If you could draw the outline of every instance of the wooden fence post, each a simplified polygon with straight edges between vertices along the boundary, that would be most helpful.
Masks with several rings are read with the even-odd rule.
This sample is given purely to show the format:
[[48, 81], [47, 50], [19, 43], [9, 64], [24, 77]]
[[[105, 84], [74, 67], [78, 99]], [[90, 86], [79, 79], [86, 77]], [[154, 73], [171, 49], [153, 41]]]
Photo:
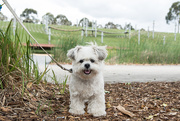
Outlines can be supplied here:
[[86, 22], [86, 38], [88, 34], [88, 32], [87, 34], [88, 24], [87, 18], [85, 24]]
[[174, 41], [176, 41], [176, 31], [177, 23], [175, 21], [175, 30], [174, 37]]
[[125, 32], [127, 32], [127, 23], [125, 23]]
[[95, 21], [95, 37], [97, 37], [97, 21]]
[[85, 31], [85, 17], [83, 20], [83, 28]]
[[163, 40], [163, 45], [165, 45], [165, 39], [166, 37], [164, 35]]
[[148, 27], [148, 31], [147, 29], [148, 32], [147, 35], [149, 39], [149, 25]]
[[140, 30], [139, 28], [138, 35], [138, 44], [140, 44]]
[[179, 27], [180, 15], [178, 17], [178, 21], [177, 24], [178, 22], [177, 28], [178, 26], [178, 34], [179, 32]]
[[103, 30], [101, 33], [101, 43], [103, 43]]
[[13, 33], [15, 37], [16, 24], [16, 18], [14, 16], [13, 23]]
[[76, 27], [78, 27], [78, 21], [77, 19], [77, 23]]
[[154, 33], [155, 21], [153, 21], [153, 35], [152, 36], [154, 40]]
[[131, 24], [129, 24], [129, 29], [128, 27], [129, 31], [129, 40], [131, 37]]
[[48, 16], [46, 14], [45, 19], [45, 29], [47, 35], [48, 33]]
[[51, 36], [51, 28], [49, 28], [49, 39], [48, 43], [50, 44]]

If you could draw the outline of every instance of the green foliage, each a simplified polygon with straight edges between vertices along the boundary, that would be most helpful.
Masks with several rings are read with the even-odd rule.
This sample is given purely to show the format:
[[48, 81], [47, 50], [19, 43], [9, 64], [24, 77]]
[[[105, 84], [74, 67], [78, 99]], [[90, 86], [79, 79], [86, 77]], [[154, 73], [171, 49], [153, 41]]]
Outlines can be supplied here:
[[[128, 63], [139, 64], [176, 64], [180, 63], [180, 50], [179, 45], [180, 47], [180, 41], [175, 41], [173, 40], [173, 36], [167, 36], [166, 38], [166, 42], [167, 43], [163, 44], [163, 36], [160, 32], [158, 35], [158, 32], [155, 38], [156, 39], [148, 38], [147, 38], [146, 34], [141, 34], [141, 40], [139, 45], [137, 40], [138, 40], [137, 36], [133, 37], [130, 39], [123, 39], [119, 41], [119, 46], [117, 49], [113, 50], [110, 51], [110, 55], [108, 57], [109, 61], [113, 61], [117, 63], [123, 63], [130, 64]], [[178, 38], [180, 37], [179, 35]]]
[[[83, 27], [84, 25], [84, 20], [88, 22], [89, 23], [90, 23], [89, 19], [85, 17], [83, 18], [79, 21], [79, 26]], [[92, 27], [92, 22], [91, 25], [90, 27]], [[88, 24], [88, 26], [89, 26], [89, 25]]]
[[62, 87], [60, 91], [61, 94], [64, 94], [65, 93], [66, 85], [68, 79], [68, 75], [65, 80], [66, 81], [63, 81], [62, 85], [61, 83]]
[[[38, 79], [42, 79], [42, 77], [44, 73], [42, 74], [39, 73], [37, 68], [34, 62], [31, 58], [31, 50], [29, 46], [24, 47], [22, 44], [20, 39], [22, 38], [26, 38], [26, 45], [29, 45], [30, 43], [30, 38], [28, 37], [20, 37], [25, 35], [21, 33], [18, 33], [18, 30], [16, 30], [15, 35], [14, 35], [11, 28], [12, 21], [11, 21], [8, 26], [5, 32], [4, 33], [1, 29], [0, 32], [0, 84], [1, 88], [5, 88], [12, 84], [11, 82], [13, 77], [15, 76], [19, 76], [19, 80], [17, 81], [22, 81], [22, 94], [23, 96], [26, 85], [29, 81], [39, 81]], [[36, 80], [33, 79], [35, 75], [39, 77], [41, 77]]]
[[22, 21], [28, 23], [36, 23], [37, 22], [37, 18], [34, 17], [36, 16], [32, 16], [32, 14], [37, 15], [37, 11], [33, 9], [26, 8], [22, 13], [20, 16], [26, 18]]
[[12, 72], [16, 69], [15, 66], [16, 65], [20, 63], [20, 62], [19, 58], [21, 54], [20, 53], [20, 47], [18, 45], [19, 43], [16, 37], [16, 41], [13, 43], [11, 39], [12, 32], [10, 31], [11, 29], [10, 24], [11, 26], [11, 21], [7, 28], [6, 32], [2, 32], [4, 31], [0, 30], [0, 76], [1, 84], [1, 88], [4, 88], [8, 83], [9, 82], [5, 79], [8, 78], [11, 73]]
[[64, 15], [61, 14], [57, 15], [55, 19], [54, 18], [55, 24], [62, 25], [72, 25], [72, 22], [68, 20], [68, 18]]
[[45, 21], [46, 17], [48, 17], [48, 24], [55, 24], [55, 20], [54, 15], [48, 12], [49, 13], [47, 13], [43, 16], [42, 17], [42, 21]]
[[52, 72], [53, 76], [51, 77], [54, 82], [58, 88], [60, 93], [60, 94], [64, 94], [65, 92], [67, 80], [68, 80], [68, 76], [66, 76], [65, 81], [64, 79], [63, 83], [59, 84], [56, 76], [54, 72], [54, 70], [52, 70]]
[[66, 36], [62, 36], [58, 42], [57, 46], [54, 50], [54, 58], [59, 62], [67, 62], [68, 60], [67, 61], [67, 57], [66, 55], [69, 49], [73, 48], [77, 45], [81, 44], [83, 42], [80, 40], [81, 39], [72, 35], [68, 35]]
[[[178, 1], [176, 2], [174, 2], [171, 6], [168, 13], [167, 14], [165, 18], [167, 23], [169, 23], [169, 21], [176, 20], [178, 19], [178, 16], [180, 16], [180, 2]], [[179, 21], [180, 23], [180, 20]]]

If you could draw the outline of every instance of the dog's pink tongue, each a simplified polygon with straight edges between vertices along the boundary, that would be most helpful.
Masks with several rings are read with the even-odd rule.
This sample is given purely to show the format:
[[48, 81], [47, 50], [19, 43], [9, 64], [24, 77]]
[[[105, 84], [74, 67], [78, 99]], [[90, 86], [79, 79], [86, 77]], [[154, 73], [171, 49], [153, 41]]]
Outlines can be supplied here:
[[84, 74], [90, 74], [90, 72], [92, 71], [88, 70], [83, 71], [86, 73]]

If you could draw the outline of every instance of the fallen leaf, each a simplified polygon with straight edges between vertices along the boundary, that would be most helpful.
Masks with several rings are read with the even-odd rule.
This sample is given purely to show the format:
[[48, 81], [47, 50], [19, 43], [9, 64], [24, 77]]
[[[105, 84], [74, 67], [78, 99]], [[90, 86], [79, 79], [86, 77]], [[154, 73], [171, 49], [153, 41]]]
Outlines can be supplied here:
[[150, 115], [149, 117], [146, 117], [146, 119], [151, 120], [153, 120], [153, 118], [158, 116], [160, 114], [158, 113], [154, 115]]
[[108, 101], [112, 103], [114, 99], [110, 96], [108, 99], [110, 100]]
[[62, 119], [60, 120], [67, 118], [64, 116], [60, 116], [62, 117], [56, 117], [56, 120], [58, 121], [58, 119]]
[[30, 114], [35, 115], [36, 115], [35, 112], [30, 112]]
[[33, 83], [31, 82], [30, 81], [27, 85], [27, 88], [31, 88]]
[[29, 107], [33, 109], [37, 109], [38, 108], [30, 103], [29, 106]]
[[31, 100], [34, 101], [39, 101], [34, 97], [32, 97]]
[[164, 103], [160, 106], [166, 107], [168, 105]]
[[6, 107], [1, 107], [1, 110], [4, 112], [11, 112], [12, 111], [11, 107], [7, 107], [5, 108]]
[[148, 110], [148, 107], [146, 105], [143, 110], [146, 111]]
[[140, 107], [142, 109], [144, 109], [145, 105], [142, 104]]
[[30, 116], [28, 114], [24, 114], [24, 115], [21, 116], [25, 118], [26, 118]]
[[35, 115], [31, 115], [30, 118], [37, 118], [39, 117]]
[[119, 114], [115, 113], [114, 112], [114, 116], [117, 116]]
[[108, 102], [107, 101], [106, 108], [110, 108], [111, 106], [112, 105]]
[[151, 120], [152, 120], [154, 116], [153, 115], [149, 115], [151, 116], [146, 117], [146, 119]]
[[153, 116], [158, 116], [160, 114], [158, 113]]
[[4, 106], [6, 98], [4, 95], [3, 99], [2, 106]]
[[176, 112], [170, 112], [167, 114], [165, 115], [174, 116], [178, 113]]
[[178, 109], [173, 108], [170, 110], [175, 111], [177, 111], [178, 113]]
[[41, 90], [41, 91], [46, 92], [42, 85], [40, 86]]
[[110, 92], [111, 91], [106, 91], [104, 92], [109, 94]]
[[0, 116], [0, 121], [4, 121], [6, 117], [4, 116]]
[[125, 107], [129, 106], [129, 104], [124, 104]]
[[9, 80], [13, 80], [13, 78], [10, 74], [9, 76]]

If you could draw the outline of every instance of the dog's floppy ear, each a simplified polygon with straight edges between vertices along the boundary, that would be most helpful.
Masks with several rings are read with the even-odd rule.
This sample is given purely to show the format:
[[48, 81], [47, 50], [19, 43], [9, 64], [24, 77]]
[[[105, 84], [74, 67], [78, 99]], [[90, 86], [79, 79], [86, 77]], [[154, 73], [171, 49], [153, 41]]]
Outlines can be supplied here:
[[103, 60], [107, 57], [108, 54], [107, 53], [106, 46], [94, 46], [93, 48], [97, 54], [98, 55], [98, 59], [102, 61]]
[[76, 46], [76, 47], [69, 50], [67, 54], [67, 57], [71, 59], [71, 60], [75, 60], [75, 57], [77, 53], [82, 47], [80, 46]]

